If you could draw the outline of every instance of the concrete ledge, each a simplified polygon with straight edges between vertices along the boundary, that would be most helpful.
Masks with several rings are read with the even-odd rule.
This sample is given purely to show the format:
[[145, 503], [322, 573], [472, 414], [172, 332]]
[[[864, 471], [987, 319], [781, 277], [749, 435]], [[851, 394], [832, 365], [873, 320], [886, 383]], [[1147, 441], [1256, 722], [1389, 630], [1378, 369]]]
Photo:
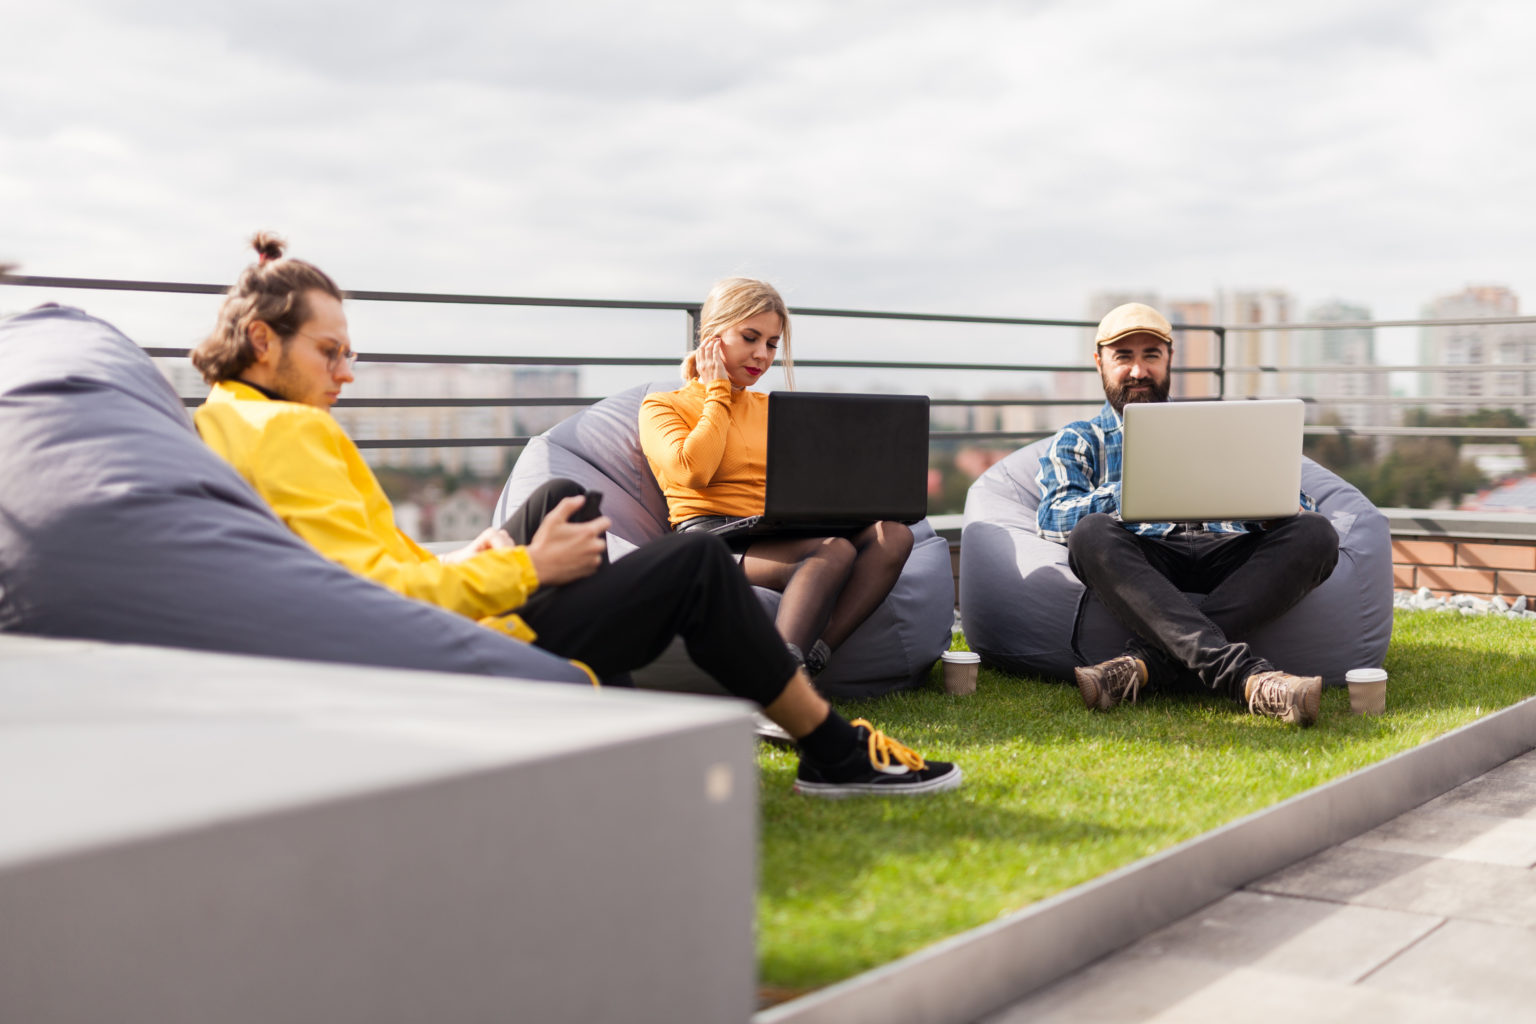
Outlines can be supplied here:
[[0, 1018], [26, 1022], [527, 1021], [746, 1021], [755, 1005], [756, 782], [750, 714], [737, 702], [416, 673], [0, 635]]
[[991, 923], [839, 984], [756, 1014], [756, 1024], [938, 1024], [971, 1022], [1270, 873], [1370, 829], [1536, 747], [1536, 697], [1453, 732]]
[[1393, 537], [1426, 537], [1456, 539], [1536, 541], [1536, 516], [1521, 514], [1498, 514], [1444, 510], [1432, 510], [1393, 508], [1380, 509], [1388, 518]]

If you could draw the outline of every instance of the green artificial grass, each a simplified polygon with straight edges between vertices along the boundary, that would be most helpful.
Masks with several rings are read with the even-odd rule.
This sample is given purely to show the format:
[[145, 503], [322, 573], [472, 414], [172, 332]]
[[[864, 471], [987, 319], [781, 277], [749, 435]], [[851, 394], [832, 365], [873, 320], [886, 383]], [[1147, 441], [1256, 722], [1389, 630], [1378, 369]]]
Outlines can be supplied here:
[[792, 795], [794, 754], [760, 745], [762, 823], [758, 931], [760, 983], [776, 999], [821, 986], [881, 965], [1430, 739], [1536, 693], [1536, 629], [1527, 621], [1398, 611], [1386, 666], [1390, 674], [1387, 714], [1377, 717], [1353, 716], [1343, 689], [1325, 690], [1319, 725], [1306, 730], [1247, 714], [1245, 708], [1204, 693], [1153, 694], [1104, 714], [1085, 711], [1075, 687], [983, 670], [976, 695], [960, 698], [943, 693], [937, 667], [926, 689], [839, 707], [849, 717], [865, 717], [930, 758], [960, 762], [966, 779], [958, 792], [925, 798], [822, 801]]

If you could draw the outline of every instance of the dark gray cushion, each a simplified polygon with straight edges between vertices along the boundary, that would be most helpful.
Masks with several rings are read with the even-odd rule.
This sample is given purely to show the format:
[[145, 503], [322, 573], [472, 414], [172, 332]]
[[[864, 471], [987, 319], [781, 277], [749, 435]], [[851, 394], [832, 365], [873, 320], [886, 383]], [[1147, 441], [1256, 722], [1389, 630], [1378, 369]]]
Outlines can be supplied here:
[[587, 678], [573, 665], [442, 610], [401, 597], [326, 560], [288, 530], [238, 474], [200, 441], [179, 398], [143, 351], [110, 325], [78, 310], [54, 306], [0, 319], [0, 566], [0, 630], [305, 659], [579, 682]]
[[[1073, 666], [1100, 662], [1121, 653], [1129, 635], [1095, 596], [1088, 594], [1067, 566], [1067, 547], [1039, 537], [1035, 519], [1040, 497], [1035, 477], [1049, 438], [1015, 452], [989, 469], [970, 488], [966, 502], [961, 554], [961, 613], [967, 641], [987, 661], [1016, 672], [1070, 680]], [[1293, 609], [1245, 638], [1259, 655], [1291, 673], [1323, 676], [1327, 683], [1340, 686], [1348, 669], [1381, 665], [1391, 635], [1392, 574], [1389, 527], [1386, 518], [1358, 490], [1308, 458], [1303, 463], [1302, 486], [1340, 533], [1340, 557], [1332, 576]]]
[[[603, 511], [612, 521], [609, 537], [610, 555], [616, 558], [668, 532], [667, 505], [639, 444], [639, 409], [646, 394], [678, 388], [676, 379], [632, 387], [577, 413], [531, 441], [513, 469], [493, 518], [503, 522], [537, 487], [553, 477], [564, 477], [604, 492]], [[834, 696], [871, 696], [921, 683], [932, 664], [948, 646], [953, 622], [954, 586], [948, 544], [924, 521], [913, 526], [914, 547], [900, 578], [884, 603], [843, 645], [827, 670], [817, 680], [818, 688]], [[676, 646], [651, 672], [636, 673], [641, 685], [717, 692]], [[754, 588], [770, 615], [777, 609], [780, 594], [764, 588]]]

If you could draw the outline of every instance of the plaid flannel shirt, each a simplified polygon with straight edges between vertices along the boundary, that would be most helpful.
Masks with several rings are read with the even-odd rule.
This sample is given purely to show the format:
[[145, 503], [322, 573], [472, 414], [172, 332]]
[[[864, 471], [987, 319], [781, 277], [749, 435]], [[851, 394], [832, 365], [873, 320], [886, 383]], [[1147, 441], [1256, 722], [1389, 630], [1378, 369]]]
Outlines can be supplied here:
[[[1122, 465], [1123, 419], [1107, 402], [1092, 420], [1072, 422], [1054, 437], [1046, 455], [1040, 458], [1040, 469], [1036, 478], [1040, 493], [1037, 522], [1040, 536], [1064, 545], [1073, 526], [1088, 514], [1105, 513], [1118, 518]], [[1239, 521], [1214, 521], [1187, 527], [1214, 533], [1244, 533], [1256, 528], [1257, 524]], [[1175, 530], [1173, 522], [1140, 522], [1123, 524], [1125, 528], [1142, 536], [1163, 537]], [[1301, 507], [1315, 512], [1316, 503], [1303, 491], [1298, 498]]]

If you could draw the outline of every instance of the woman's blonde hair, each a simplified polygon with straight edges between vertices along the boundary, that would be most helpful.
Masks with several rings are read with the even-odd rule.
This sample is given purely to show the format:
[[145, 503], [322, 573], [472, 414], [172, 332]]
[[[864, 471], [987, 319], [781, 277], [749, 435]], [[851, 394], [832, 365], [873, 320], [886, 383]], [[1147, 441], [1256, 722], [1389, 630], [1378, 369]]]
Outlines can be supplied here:
[[[696, 346], [732, 327], [761, 313], [774, 312], [781, 318], [782, 328], [778, 354], [787, 386], [792, 391], [794, 387], [790, 320], [786, 304], [776, 289], [766, 282], [743, 277], [731, 277], [717, 282], [710, 291], [701, 308]], [[682, 363], [681, 372], [685, 383], [698, 377], [695, 351], [689, 354]]]
[[256, 321], [265, 322], [280, 339], [288, 340], [311, 316], [306, 294], [314, 289], [342, 301], [343, 293], [327, 274], [305, 261], [283, 258], [285, 242], [273, 233], [259, 232], [250, 240], [259, 260], [246, 268], [229, 291], [220, 310], [215, 330], [190, 352], [190, 358], [208, 384], [235, 379], [255, 362], [255, 352], [249, 338], [249, 326]]

